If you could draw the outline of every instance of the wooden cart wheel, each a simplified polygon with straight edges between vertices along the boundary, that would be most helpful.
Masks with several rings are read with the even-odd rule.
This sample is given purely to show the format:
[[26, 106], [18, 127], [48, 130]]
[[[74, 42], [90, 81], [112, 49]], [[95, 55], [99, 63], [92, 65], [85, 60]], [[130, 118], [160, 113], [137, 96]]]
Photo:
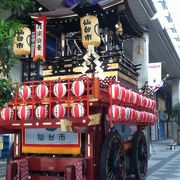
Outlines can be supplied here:
[[137, 131], [135, 134], [133, 141], [133, 155], [132, 153], [133, 157], [132, 166], [135, 174], [138, 180], [144, 180], [146, 178], [148, 163], [148, 158], [147, 145], [146, 138], [143, 132], [141, 131]]
[[100, 167], [100, 179], [103, 180], [124, 180], [125, 178], [125, 161], [124, 163], [125, 158], [125, 154], [123, 142], [119, 134], [119, 133], [114, 130], [113, 130], [108, 133], [103, 144], [101, 152]]

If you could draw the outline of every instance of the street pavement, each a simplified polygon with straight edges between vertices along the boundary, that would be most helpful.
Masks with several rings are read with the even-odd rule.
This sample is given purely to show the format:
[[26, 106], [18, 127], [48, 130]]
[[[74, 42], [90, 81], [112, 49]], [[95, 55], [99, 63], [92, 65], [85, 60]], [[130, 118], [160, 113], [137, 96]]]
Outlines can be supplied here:
[[[180, 180], [180, 146], [176, 146], [176, 148], [171, 150], [169, 148], [168, 144], [169, 144], [173, 143], [171, 139], [167, 139], [165, 140], [153, 142], [150, 145], [150, 150], [151, 154], [150, 158], [148, 162], [148, 171], [146, 180]], [[6, 168], [6, 162], [4, 161], [0, 161], [0, 180], [5, 180]]]
[[180, 180], [180, 146], [176, 146], [176, 147], [177, 148], [170, 150], [168, 144], [172, 144], [172, 140], [170, 139], [166, 139], [168, 140], [164, 140], [151, 143], [150, 148], [151, 146], [151, 156], [148, 162], [148, 174], [146, 180]]

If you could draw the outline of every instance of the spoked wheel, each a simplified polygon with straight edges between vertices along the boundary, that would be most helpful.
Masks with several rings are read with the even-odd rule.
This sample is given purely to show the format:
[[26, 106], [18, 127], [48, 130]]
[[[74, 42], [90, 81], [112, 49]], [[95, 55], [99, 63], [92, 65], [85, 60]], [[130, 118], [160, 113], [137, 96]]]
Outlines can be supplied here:
[[147, 145], [146, 138], [143, 132], [141, 131], [137, 131], [134, 137], [133, 152], [133, 163], [132, 163], [135, 175], [138, 180], [144, 180], [146, 178], [148, 163], [148, 158]]
[[119, 134], [114, 130], [112, 130], [106, 137], [102, 147], [101, 153], [100, 166], [100, 179], [103, 180], [124, 180], [125, 178], [125, 161], [124, 163], [125, 158], [125, 154], [124, 149], [123, 142]]

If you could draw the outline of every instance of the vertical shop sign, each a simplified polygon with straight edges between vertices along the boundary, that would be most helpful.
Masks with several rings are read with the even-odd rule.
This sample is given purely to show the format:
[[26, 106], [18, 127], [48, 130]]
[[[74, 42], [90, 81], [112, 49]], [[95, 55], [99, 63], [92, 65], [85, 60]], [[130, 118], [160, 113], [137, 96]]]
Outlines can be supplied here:
[[36, 21], [38, 21], [38, 23], [36, 23], [35, 28], [35, 43], [34, 54], [33, 61], [35, 61], [35, 62], [39, 60], [45, 61], [46, 55], [46, 17], [41, 17], [36, 19]]

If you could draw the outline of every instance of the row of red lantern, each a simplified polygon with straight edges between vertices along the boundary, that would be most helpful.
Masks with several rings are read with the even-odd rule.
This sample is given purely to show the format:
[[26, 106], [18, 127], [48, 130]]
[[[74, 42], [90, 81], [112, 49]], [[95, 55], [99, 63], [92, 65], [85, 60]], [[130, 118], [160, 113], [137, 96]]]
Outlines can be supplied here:
[[[78, 97], [82, 95], [84, 95], [83, 94], [85, 90], [85, 85], [83, 81], [77, 81], [79, 80], [75, 81], [74, 81], [71, 86], [71, 90], [74, 95]], [[53, 93], [56, 97], [60, 98], [65, 96], [67, 92], [67, 88], [65, 83], [56, 83], [53, 87]], [[35, 89], [35, 93], [38, 98], [42, 100], [47, 97], [48, 93], [49, 93], [48, 88], [45, 84], [39, 84]], [[19, 88], [19, 95], [21, 99], [26, 100], [30, 98], [32, 93], [31, 90], [32, 89], [28, 86], [24, 85]]]
[[156, 122], [157, 118], [154, 114], [143, 111], [138, 111], [134, 109], [130, 108], [126, 108], [122, 106], [114, 105], [112, 105], [109, 107], [108, 114], [110, 118], [111, 119], [115, 122], [118, 122], [118, 120], [123, 121], [130, 121], [146, 123], [152, 123]]
[[113, 84], [109, 86], [108, 93], [111, 98], [115, 100], [119, 100], [125, 103], [128, 103], [136, 105], [136, 106], [150, 109], [156, 109], [156, 101], [141, 95], [142, 94], [139, 94], [131, 90], [128, 90], [123, 87], [122, 87], [118, 84]]
[[[61, 104], [57, 104], [53, 107], [52, 111], [53, 117], [57, 119], [61, 119], [65, 117], [66, 113], [66, 108]], [[77, 118], [83, 117], [85, 113], [85, 110], [83, 105], [77, 103], [73, 105], [71, 109], [71, 113], [72, 117]], [[30, 110], [29, 106], [20, 106], [17, 111], [18, 118], [22, 120], [26, 120], [30, 118], [31, 114], [31, 110]], [[38, 119], [43, 119], [47, 118], [48, 114], [48, 108], [42, 104], [35, 109], [35, 117]], [[12, 108], [8, 107], [2, 109], [1, 114], [1, 118], [4, 120], [10, 120], [14, 118], [14, 111]]]

